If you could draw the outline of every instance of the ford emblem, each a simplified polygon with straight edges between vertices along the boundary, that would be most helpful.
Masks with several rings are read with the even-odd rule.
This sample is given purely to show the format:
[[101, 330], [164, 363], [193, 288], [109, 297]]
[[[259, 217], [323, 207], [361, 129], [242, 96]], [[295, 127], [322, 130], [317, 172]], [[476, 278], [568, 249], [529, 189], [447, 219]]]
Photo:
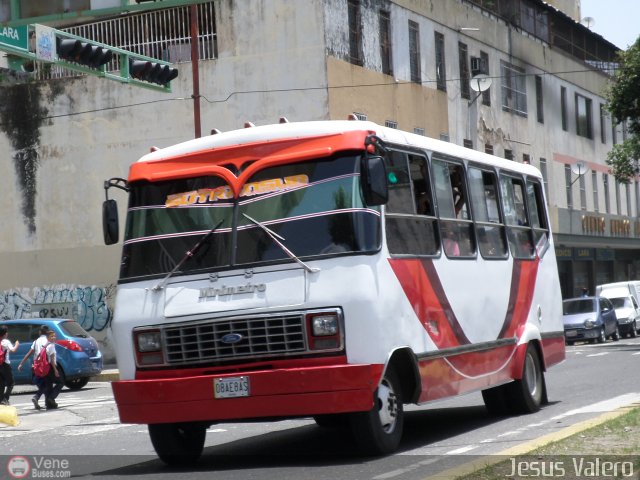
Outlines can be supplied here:
[[236, 333], [231, 333], [224, 335], [221, 340], [222, 343], [229, 344], [234, 344], [239, 342], [244, 338], [242, 334]]

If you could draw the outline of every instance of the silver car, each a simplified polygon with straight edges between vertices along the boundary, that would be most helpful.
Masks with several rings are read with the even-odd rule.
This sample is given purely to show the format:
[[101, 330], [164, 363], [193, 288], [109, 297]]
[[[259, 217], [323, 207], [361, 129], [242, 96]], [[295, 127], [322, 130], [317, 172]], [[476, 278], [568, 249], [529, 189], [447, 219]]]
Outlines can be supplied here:
[[615, 340], [619, 340], [620, 336], [617, 318], [614, 308], [610, 300], [604, 297], [592, 297], [571, 298], [563, 301], [563, 314], [565, 338], [567, 344], [570, 345], [577, 341], [587, 340], [591, 343], [597, 342], [604, 343], [609, 337]]

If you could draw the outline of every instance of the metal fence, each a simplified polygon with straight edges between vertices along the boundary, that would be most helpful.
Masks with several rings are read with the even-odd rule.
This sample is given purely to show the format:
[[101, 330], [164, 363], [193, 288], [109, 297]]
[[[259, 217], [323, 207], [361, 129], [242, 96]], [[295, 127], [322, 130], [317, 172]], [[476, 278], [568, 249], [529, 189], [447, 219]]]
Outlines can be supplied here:
[[[173, 63], [191, 62], [191, 34], [190, 27], [191, 19], [189, 6], [184, 6], [125, 16], [63, 29], [68, 33], [139, 54]], [[217, 58], [217, 41], [214, 2], [198, 4], [198, 55], [200, 60]], [[39, 79], [59, 78], [69, 76], [79, 76], [77, 72], [70, 71], [58, 66], [40, 64], [37, 73]], [[106, 67], [107, 72], [116, 72], [120, 70], [117, 55]]]

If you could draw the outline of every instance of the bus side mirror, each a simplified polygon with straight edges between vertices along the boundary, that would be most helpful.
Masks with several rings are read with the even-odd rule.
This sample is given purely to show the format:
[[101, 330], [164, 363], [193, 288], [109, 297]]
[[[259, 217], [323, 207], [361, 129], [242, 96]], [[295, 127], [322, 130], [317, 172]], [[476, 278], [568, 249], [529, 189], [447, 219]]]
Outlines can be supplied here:
[[362, 160], [361, 165], [361, 179], [363, 195], [367, 206], [378, 206], [386, 204], [388, 200], [388, 191], [386, 169], [382, 156], [373, 156], [365, 155]]
[[106, 245], [111, 245], [117, 243], [119, 239], [119, 224], [117, 202], [112, 199], [108, 199], [103, 202], [102, 216], [104, 241]]

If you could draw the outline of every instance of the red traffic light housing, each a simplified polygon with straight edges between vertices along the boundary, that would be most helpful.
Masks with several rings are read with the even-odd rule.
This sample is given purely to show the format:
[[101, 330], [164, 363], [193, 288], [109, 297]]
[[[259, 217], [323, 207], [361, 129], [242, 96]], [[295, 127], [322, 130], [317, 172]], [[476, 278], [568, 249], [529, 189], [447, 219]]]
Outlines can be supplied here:
[[170, 66], [150, 61], [129, 59], [129, 72], [131, 77], [140, 80], [164, 86], [174, 79], [178, 77], [178, 70]]
[[113, 52], [104, 47], [75, 39], [66, 39], [56, 38], [56, 51], [60, 59], [81, 65], [91, 68], [99, 68], [109, 62], [113, 57]]

